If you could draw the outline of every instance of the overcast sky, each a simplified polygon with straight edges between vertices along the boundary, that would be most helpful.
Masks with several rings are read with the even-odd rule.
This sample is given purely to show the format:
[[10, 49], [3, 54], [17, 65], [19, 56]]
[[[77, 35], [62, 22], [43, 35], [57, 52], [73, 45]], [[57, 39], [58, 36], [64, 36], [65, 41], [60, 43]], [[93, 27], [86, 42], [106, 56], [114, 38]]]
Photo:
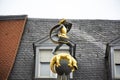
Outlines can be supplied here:
[[29, 18], [53, 18], [58, 19], [62, 18], [71, 19], [105, 19], [116, 20], [120, 20], [120, 0], [0, 0], [0, 15], [16, 15], [27, 14]]

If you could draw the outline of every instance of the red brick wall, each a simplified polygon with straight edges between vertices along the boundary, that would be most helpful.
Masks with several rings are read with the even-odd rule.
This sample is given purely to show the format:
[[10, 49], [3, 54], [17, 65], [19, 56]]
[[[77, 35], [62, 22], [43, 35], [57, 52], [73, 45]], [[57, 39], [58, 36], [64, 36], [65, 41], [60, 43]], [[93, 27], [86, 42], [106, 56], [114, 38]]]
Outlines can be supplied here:
[[7, 79], [12, 68], [14, 63], [15, 59], [19, 46], [21, 38], [23, 32], [26, 19], [22, 19], [24, 20], [6, 20], [0, 21], [0, 80], [7, 80]]

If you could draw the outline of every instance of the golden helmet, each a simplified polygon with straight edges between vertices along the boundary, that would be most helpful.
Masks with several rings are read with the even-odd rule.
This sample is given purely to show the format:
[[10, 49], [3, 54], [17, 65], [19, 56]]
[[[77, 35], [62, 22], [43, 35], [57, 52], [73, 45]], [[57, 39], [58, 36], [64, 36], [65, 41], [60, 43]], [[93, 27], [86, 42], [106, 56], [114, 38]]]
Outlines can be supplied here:
[[57, 23], [60, 24], [61, 24], [65, 22], [66, 20], [64, 18], [62, 19]]

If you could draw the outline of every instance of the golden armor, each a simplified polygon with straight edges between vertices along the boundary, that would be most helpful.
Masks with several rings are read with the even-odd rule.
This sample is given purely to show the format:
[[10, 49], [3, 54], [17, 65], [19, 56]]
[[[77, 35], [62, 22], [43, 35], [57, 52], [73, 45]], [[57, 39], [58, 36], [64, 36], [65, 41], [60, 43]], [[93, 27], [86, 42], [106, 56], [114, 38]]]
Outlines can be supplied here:
[[60, 34], [59, 32], [58, 37], [68, 38], [67, 34], [67, 30], [65, 26], [62, 24], [61, 23], [62, 28], [60, 30]]

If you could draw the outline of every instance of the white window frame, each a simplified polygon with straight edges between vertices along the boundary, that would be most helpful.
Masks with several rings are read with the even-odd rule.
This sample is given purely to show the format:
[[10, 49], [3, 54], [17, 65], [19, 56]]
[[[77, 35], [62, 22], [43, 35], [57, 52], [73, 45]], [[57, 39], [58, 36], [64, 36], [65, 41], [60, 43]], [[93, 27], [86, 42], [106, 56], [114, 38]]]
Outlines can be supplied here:
[[120, 79], [120, 76], [119, 78], [116, 74], [116, 64], [114, 60], [115, 60], [114, 57], [115, 59], [114, 53], [115, 55], [115, 50], [120, 50], [120, 46], [114, 46], [116, 47], [111, 47], [111, 65], [112, 77], [114, 79]]
[[[44, 49], [49, 50], [53, 51], [51, 49], [51, 48], [47, 47], [37, 47], [36, 49], [36, 53], [35, 57], [36, 55], [35, 64], [35, 78], [57, 78], [57, 75], [56, 77], [52, 76], [53, 75], [55, 74], [50, 71], [50, 76], [40, 76], [40, 68], [41, 64], [40, 60], [39, 56], [40, 58], [40, 50], [46, 50]], [[47, 63], [49, 63], [48, 61]], [[43, 63], [44, 63], [44, 62], [43, 61]]]
[[[52, 53], [52, 49], [54, 49], [54, 47], [36, 47], [36, 51], [35, 55], [36, 53], [35, 58], [36, 56], [35, 61], [35, 78], [57, 78], [57, 73], [56, 76], [52, 76], [55, 74], [50, 70], [50, 76], [46, 77], [48, 76], [42, 76], [38, 75], [40, 74], [40, 57], [39, 59], [40, 55], [40, 50], [51, 50], [51, 54]], [[68, 50], [68, 47], [61, 47], [60, 50], [65, 51], [63, 50]], [[70, 73], [70, 77], [72, 80], [73, 76], [73, 72]], [[48, 63], [49, 63], [49, 62], [48, 61]]]

